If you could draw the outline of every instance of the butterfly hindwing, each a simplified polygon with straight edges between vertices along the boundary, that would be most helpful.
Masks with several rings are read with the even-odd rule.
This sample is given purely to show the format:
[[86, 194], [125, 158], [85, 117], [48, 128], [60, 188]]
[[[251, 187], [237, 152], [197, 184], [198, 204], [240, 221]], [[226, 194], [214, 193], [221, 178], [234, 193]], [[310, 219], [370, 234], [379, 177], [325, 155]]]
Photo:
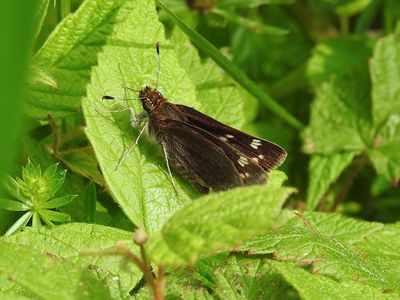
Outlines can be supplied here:
[[162, 121], [162, 132], [159, 138], [166, 149], [169, 161], [174, 168], [197, 187], [199, 191], [206, 191], [206, 187], [210, 187], [215, 191], [225, 190], [244, 184], [234, 165], [222, 149], [185, 123], [174, 120]]

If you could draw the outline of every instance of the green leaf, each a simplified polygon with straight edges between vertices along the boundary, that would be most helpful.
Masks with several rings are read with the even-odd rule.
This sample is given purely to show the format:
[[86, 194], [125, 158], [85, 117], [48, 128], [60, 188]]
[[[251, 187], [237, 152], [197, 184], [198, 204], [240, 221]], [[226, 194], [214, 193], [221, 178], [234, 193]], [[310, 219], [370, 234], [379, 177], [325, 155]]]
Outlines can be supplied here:
[[25, 211], [30, 209], [30, 206], [27, 205], [21, 202], [19, 202], [3, 198], [0, 198], [0, 208], [13, 211]]
[[365, 284], [378, 289], [384, 289], [400, 293], [400, 284], [397, 270], [398, 260], [389, 259], [377, 250], [373, 252], [361, 254], [354, 245], [368, 237], [378, 234], [383, 225], [378, 223], [372, 223], [356, 221], [340, 216], [317, 213], [309, 213], [304, 215], [305, 221], [296, 219], [280, 228], [276, 234], [262, 236], [250, 242], [244, 249], [254, 253], [274, 253], [274, 257], [283, 260], [293, 260], [299, 263], [313, 264], [313, 273], [327, 274], [345, 281], [361, 281]]
[[53, 208], [57, 208], [65, 205], [71, 202], [76, 196], [77, 195], [66, 195], [64, 196], [58, 197], [45, 202], [39, 206], [41, 207], [39, 208], [47, 208], [45, 209]]
[[398, 100], [400, 93], [400, 36], [396, 35], [392, 35], [385, 38], [380, 39], [377, 43], [374, 50], [374, 54], [370, 64], [371, 76], [373, 85], [372, 92], [372, 100], [373, 120], [376, 127], [381, 126], [386, 123], [391, 116], [400, 114], [400, 104]]
[[[339, 0], [336, 0], [332, 1], [334, 3], [336, 12], [340, 15], [346, 16], [350, 16], [356, 14], [360, 12], [368, 6], [372, 0], [349, 0], [345, 1]], [[330, 1], [332, 0], [323, 0], [326, 1]]]
[[28, 211], [19, 218], [7, 231], [4, 235], [7, 236], [14, 234], [14, 233], [19, 231], [24, 227], [26, 226], [32, 216], [32, 212], [30, 211]]
[[195, 278], [201, 281], [202, 285], [207, 288], [213, 290], [216, 286], [216, 282], [217, 282], [215, 270], [224, 265], [228, 258], [230, 254], [229, 252], [221, 252], [211, 256], [206, 256], [201, 258], [196, 262], [195, 267]]
[[97, 198], [96, 185], [92, 182], [88, 182], [90, 183], [86, 186], [83, 201], [84, 201], [83, 218], [86, 222], [91, 223], [93, 223], [95, 219]]
[[374, 148], [369, 151], [371, 159], [378, 173], [383, 175], [388, 181], [394, 181], [400, 178], [400, 158], [398, 150], [400, 146], [400, 105], [398, 100], [400, 93], [400, 41], [399, 36], [392, 35], [386, 38], [380, 39], [375, 48], [373, 58], [371, 62], [371, 73], [373, 85], [372, 94], [373, 102], [372, 100], [373, 120], [376, 131], [376, 135], [374, 141]]
[[0, 273], [11, 279], [14, 285], [21, 286], [26, 293], [39, 299], [82, 299], [86, 298], [97, 299], [110, 299], [110, 293], [105, 284], [96, 278], [95, 274], [87, 268], [79, 267], [68, 261], [63, 260], [53, 256], [46, 257], [45, 253], [36, 251], [28, 247], [11, 244], [0, 240], [0, 246], [2, 250], [0, 253]]
[[340, 0], [323, 0], [319, 1], [314, 1], [323, 8], [328, 8], [332, 9], [338, 14], [342, 16], [347, 16], [345, 17], [351, 16], [360, 12], [366, 7], [367, 7], [372, 0], [344, 0], [346, 1]]
[[381, 6], [383, 1], [379, 0], [371, 0], [369, 5], [368, 6], [360, 15], [357, 19], [355, 26], [354, 33], [357, 34], [361, 34], [369, 28], [374, 20], [376, 16], [380, 11]]
[[[124, 91], [121, 84], [140, 89], [147, 85], [154, 86], [156, 79], [158, 64], [155, 48], [156, 41], [161, 41], [161, 70], [159, 86], [165, 97], [172, 102], [177, 102], [199, 108], [199, 104], [195, 100], [195, 91], [184, 70], [180, 67], [172, 47], [165, 41], [162, 24], [158, 22], [155, 6], [151, 1], [141, 1], [129, 2], [123, 7], [124, 11], [129, 10], [130, 15], [118, 15], [119, 24], [111, 35], [109, 44], [104, 47], [103, 52], [98, 59], [98, 67], [94, 68], [92, 74], [92, 81], [88, 88], [88, 95], [83, 104], [87, 127], [86, 133], [94, 149], [104, 176], [112, 194], [130, 220], [150, 233], [159, 230], [166, 220], [173, 212], [189, 202], [190, 197], [196, 195], [191, 187], [180, 178], [176, 179], [178, 196], [173, 189], [163, 157], [159, 147], [143, 136], [138, 145], [127, 157], [117, 170], [114, 170], [122, 154], [130, 148], [137, 136], [138, 130], [132, 129], [129, 119], [129, 114], [117, 113], [98, 113], [95, 109], [116, 109], [132, 105], [136, 111], [142, 111], [141, 105], [134, 101], [127, 103], [119, 101], [101, 101], [101, 96], [109, 94], [124, 97]], [[136, 93], [126, 91], [125, 97], [137, 97]]]
[[[169, 273], [166, 277], [165, 288], [165, 299], [172, 299], [205, 300], [210, 300], [215, 299], [207, 289], [203, 287], [201, 282], [197, 280], [192, 272], [186, 269], [174, 269], [174, 272]], [[138, 295], [136, 299], [145, 299], [142, 295]], [[152, 299], [149, 296], [148, 299]]]
[[372, 162], [378, 174], [384, 176], [386, 180], [395, 182], [400, 176], [400, 159], [398, 150], [400, 146], [400, 107], [397, 100], [400, 93], [400, 64], [396, 63], [400, 58], [400, 43], [398, 37], [393, 35], [379, 40], [376, 44], [373, 57], [370, 66], [372, 81], [372, 101], [368, 72], [360, 66], [340, 74], [328, 81], [323, 83], [317, 90], [317, 96], [312, 105], [310, 126], [303, 132], [304, 142], [304, 150], [309, 153], [329, 155], [336, 153], [351, 152], [366, 153]]
[[64, 183], [67, 170], [62, 170], [57, 172], [51, 177], [47, 177], [48, 174], [45, 173], [42, 178], [46, 181], [45, 186], [46, 189], [45, 194], [47, 198], [49, 198], [53, 196], [60, 188], [63, 184]]
[[234, 189], [226, 192], [213, 194], [202, 197], [184, 207], [173, 215], [164, 226], [158, 239], [151, 240], [147, 248], [153, 262], [167, 264], [189, 264], [194, 262], [199, 255], [208, 254], [219, 251], [232, 249], [242, 241], [258, 233], [268, 230], [274, 223], [274, 218], [279, 212], [281, 206], [285, 200], [294, 190], [290, 188], [262, 186], [254, 186]]
[[32, 220], [32, 227], [38, 227], [42, 226], [42, 223], [40, 218], [40, 214], [39, 213], [35, 211], [34, 213], [33, 211]]
[[55, 82], [55, 80], [39, 67], [35, 66], [30, 66], [29, 82], [33, 85], [40, 84], [51, 87], [55, 89], [59, 88], [58, 87], [57, 82]]
[[201, 111], [223, 123], [227, 124], [236, 128], [241, 128], [244, 124], [246, 118], [244, 110], [245, 102], [240, 92], [233, 82], [227, 80], [220, 71], [219, 67], [212, 61], [208, 59], [202, 63], [196, 49], [192, 46], [187, 38], [179, 29], [175, 29], [170, 39], [175, 48], [176, 53], [180, 64], [187, 72], [192, 82], [196, 84], [196, 98], [201, 104]]
[[36, 166], [30, 161], [29, 160], [27, 164], [22, 170], [22, 178], [26, 185], [30, 186], [38, 184], [37, 183], [41, 177], [41, 170], [40, 165], [36, 165]]
[[307, 74], [311, 82], [315, 84], [326, 80], [335, 74], [350, 70], [356, 65], [361, 63], [365, 63], [372, 54], [373, 40], [363, 37], [341, 37], [337, 38], [329, 39], [318, 44], [314, 49], [311, 57], [308, 62]]
[[30, 201], [22, 192], [20, 187], [17, 181], [11, 177], [9, 176], [8, 175], [5, 179], [5, 183], [4, 184], [7, 192], [14, 197], [20, 201], [24, 203], [29, 203]]
[[265, 264], [263, 259], [235, 255], [230, 257], [224, 265], [219, 267], [214, 271], [217, 282], [215, 289], [215, 293], [219, 299], [276, 299], [283, 291], [281, 285], [277, 283], [281, 277], [267, 264]]
[[400, 246], [400, 240], [398, 239], [400, 232], [400, 224], [388, 224], [384, 226], [381, 226], [374, 231], [374, 234], [370, 234], [359, 240], [356, 244], [358, 248], [373, 254], [378, 252], [381, 255], [385, 255], [389, 260], [394, 258], [400, 262], [400, 254], [398, 250]]
[[322, 84], [317, 88], [315, 101], [312, 104], [311, 111], [310, 126], [303, 131], [304, 143], [304, 149], [307, 153], [330, 154], [342, 151], [359, 151], [364, 149], [371, 144], [370, 129], [371, 116], [370, 107], [370, 84], [367, 70], [363, 67], [358, 67], [350, 71], [342, 74]]
[[377, 172], [383, 176], [384, 176], [386, 180], [396, 182], [400, 177], [400, 155], [398, 150], [400, 149], [400, 115], [393, 114], [378, 132], [375, 138], [375, 143], [374, 148], [368, 150], [368, 154]]
[[[79, 252], [84, 249], [108, 249], [114, 246], [117, 241], [123, 241], [127, 246], [131, 245], [131, 250], [138, 256], [138, 251], [137, 247], [133, 247], [131, 232], [126, 231], [110, 227], [90, 224], [80, 224], [76, 223], [57, 226], [50, 229], [43, 227], [35, 228], [29, 227], [21, 233], [8, 237], [5, 240], [16, 245], [20, 245], [24, 248], [28, 248], [39, 253], [50, 253], [54, 256], [61, 257], [66, 261], [73, 262], [79, 267], [86, 268], [88, 267], [92, 270], [97, 270], [99, 278], [103, 278], [107, 273], [112, 274], [104, 279], [104, 285], [109, 286], [113, 294], [114, 298], [119, 299], [121, 295], [127, 295], [136, 285], [142, 277], [142, 273], [135, 267], [130, 268], [128, 273], [121, 269], [121, 261], [120, 257], [79, 256]], [[29, 264], [25, 267], [20, 267], [21, 271], [29, 272]]]
[[71, 217], [67, 214], [50, 210], [46, 209], [44, 209], [37, 212], [41, 215], [40, 216], [44, 218], [44, 220], [48, 220], [61, 223], [65, 222], [69, 222], [71, 219]]
[[67, 151], [63, 151], [58, 153], [57, 157], [72, 171], [82, 175], [94, 181], [98, 184], [102, 186], [104, 185], [104, 179], [99, 169], [98, 163], [95, 157], [94, 152], [92, 148], [84, 147], [86, 148], [70, 149]]
[[35, 6], [33, 10], [34, 16], [34, 25], [33, 23], [34, 33], [33, 35], [35, 40], [36, 39], [42, 27], [44, 19], [46, 15], [49, 3], [50, 0], [38, 0], [40, 1], [35, 1]]
[[360, 299], [360, 297], [363, 299], [395, 299], [398, 297], [392, 293], [386, 293], [377, 288], [371, 287], [360, 282], [339, 282], [329, 277], [315, 274], [309, 272], [288, 262], [281, 262], [269, 260], [269, 264], [285, 278], [299, 293], [300, 299], [311, 300], [316, 300], [321, 299], [322, 294], [324, 299]]
[[196, 46], [212, 59], [228, 74], [239, 84], [251, 94], [258, 99], [268, 108], [289, 124], [298, 129], [304, 126], [284, 108], [281, 106], [267, 94], [264, 92], [239, 69], [240, 68], [230, 61], [209, 42], [203, 37], [191, 29], [178, 17], [165, 6], [161, 0], [157, 0], [158, 5], [166, 12], [173, 21], [189, 38], [192, 42]]
[[356, 152], [339, 152], [329, 155], [316, 155], [312, 156], [309, 166], [309, 181], [307, 191], [307, 208], [310, 210], [315, 210], [324, 194], [328, 191], [331, 184], [336, 181], [345, 168], [350, 165], [353, 159], [358, 153]]
[[[37, 211], [36, 216], [37, 214], [36, 227], [42, 226], [41, 225], [40, 219], [41, 220], [50, 228], [55, 227], [55, 225], [47, 215], [46, 215], [44, 210], [40, 211], [42, 212], [38, 212]], [[40, 213], [44, 212], [43, 213], [43, 214]]]
[[57, 171], [58, 163], [56, 163], [47, 167], [47, 168], [44, 172], [42, 176], [43, 179], [47, 181], [50, 181], [55, 176]]
[[18, 295], [17, 293], [13, 294], [15, 293], [4, 292], [0, 291], [0, 299], [5, 300], [30, 300], [31, 298], [27, 296]]
[[120, 8], [126, 1], [96, 0], [84, 1], [77, 11], [62, 20], [62, 21], [52, 33], [41, 49], [36, 54], [32, 60], [32, 66], [38, 68], [56, 83], [57, 89], [45, 83], [31, 84], [26, 99], [25, 111], [32, 117], [46, 119], [49, 111], [56, 117], [74, 114], [80, 110], [80, 100], [86, 93], [86, 87], [90, 77], [91, 67], [97, 64], [97, 54], [105, 43], [114, 26], [117, 13], [123, 14]]

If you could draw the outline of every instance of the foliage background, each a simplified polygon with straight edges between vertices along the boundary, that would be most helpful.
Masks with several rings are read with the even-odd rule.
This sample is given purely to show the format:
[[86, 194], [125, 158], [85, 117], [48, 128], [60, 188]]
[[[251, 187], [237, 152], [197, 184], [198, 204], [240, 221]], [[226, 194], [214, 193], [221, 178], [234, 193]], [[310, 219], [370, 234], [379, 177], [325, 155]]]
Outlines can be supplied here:
[[[395, 0], [314, 0], [187, 1], [170, 0], [156, 3], [144, 0], [54, 1], [41, 0], [22, 4], [12, 1], [0, 2], [0, 57], [2, 77], [0, 173], [5, 183], [0, 205], [0, 231], [5, 234], [13, 223], [26, 228], [21, 232], [0, 238], [0, 298], [101, 299], [150, 298], [138, 270], [133, 267], [121, 268], [118, 257], [80, 257], [79, 250], [86, 248], [109, 249], [120, 239], [137, 254], [137, 249], [129, 242], [134, 228], [143, 227], [150, 236], [146, 251], [153, 266], [167, 266], [166, 295], [168, 299], [259, 299], [282, 298], [320, 299], [321, 294], [330, 299], [374, 298], [397, 299], [399, 292], [399, 235], [400, 121], [400, 3]], [[121, 153], [128, 148], [139, 132], [130, 126], [128, 113], [108, 113], [101, 110], [132, 107], [137, 115], [141, 110], [138, 103], [100, 101], [104, 94], [135, 98], [135, 93], [122, 88], [121, 84], [139, 89], [146, 85], [154, 86], [157, 63], [154, 46], [156, 41], [161, 41], [161, 66], [160, 89], [169, 101], [192, 106], [223, 122], [282, 145], [290, 153], [285, 164], [271, 174], [268, 186], [243, 188], [201, 197], [177, 173], [178, 195], [171, 188], [159, 148], [146, 137], [116, 172], [115, 166]], [[32, 221], [21, 222], [22, 211], [32, 212]], [[13, 185], [3, 174], [23, 178]], [[49, 167], [54, 177], [45, 175]], [[42, 200], [43, 193], [52, 196]], [[189, 28], [195, 29], [205, 40]]]

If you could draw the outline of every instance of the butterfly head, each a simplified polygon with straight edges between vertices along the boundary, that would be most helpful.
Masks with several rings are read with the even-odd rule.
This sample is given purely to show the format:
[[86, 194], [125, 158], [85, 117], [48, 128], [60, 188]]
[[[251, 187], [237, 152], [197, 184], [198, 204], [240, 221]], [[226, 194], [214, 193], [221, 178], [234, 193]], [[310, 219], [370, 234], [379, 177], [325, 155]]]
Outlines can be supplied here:
[[151, 111], [161, 103], [165, 101], [166, 101], [163, 95], [155, 89], [150, 88], [152, 87], [147, 86], [139, 92], [139, 99], [141, 100], [143, 107], [144, 111]]

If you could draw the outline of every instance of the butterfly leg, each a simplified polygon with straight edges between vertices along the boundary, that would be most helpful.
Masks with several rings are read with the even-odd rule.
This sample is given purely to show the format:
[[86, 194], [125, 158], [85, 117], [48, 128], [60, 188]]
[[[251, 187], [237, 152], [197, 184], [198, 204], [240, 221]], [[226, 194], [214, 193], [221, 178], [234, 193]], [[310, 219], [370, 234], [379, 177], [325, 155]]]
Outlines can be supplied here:
[[168, 159], [168, 155], [164, 143], [162, 143], [163, 153], [164, 153], [164, 157], [167, 167], [167, 168], [172, 185], [176, 194], [177, 196], [178, 194], [175, 184], [170, 167]]
[[143, 121], [144, 120], [147, 118], [147, 114], [144, 112], [140, 113], [137, 117], [131, 112], [131, 114], [130, 118], [131, 124], [134, 128], [138, 128]]
[[123, 84], [121, 84], [121, 86], [123, 89], [137, 92], [139, 92], [141, 91], [130, 87]]
[[146, 122], [140, 131], [138, 136], [137, 137], [135, 141], [131, 146], [126, 152], [122, 154], [119, 160], [117, 166], [116, 164], [115, 170], [117, 170], [122, 163], [134, 148], [138, 143], [141, 136], [145, 130], [147, 126], [147, 122]]
[[128, 109], [131, 113], [132, 116], [132, 114], [134, 115], [133, 111], [131, 107], [124, 107], [124, 108], [113, 110], [103, 110], [95, 109], [96, 112], [101, 113], [106, 113], [121, 112], [128, 111]]

